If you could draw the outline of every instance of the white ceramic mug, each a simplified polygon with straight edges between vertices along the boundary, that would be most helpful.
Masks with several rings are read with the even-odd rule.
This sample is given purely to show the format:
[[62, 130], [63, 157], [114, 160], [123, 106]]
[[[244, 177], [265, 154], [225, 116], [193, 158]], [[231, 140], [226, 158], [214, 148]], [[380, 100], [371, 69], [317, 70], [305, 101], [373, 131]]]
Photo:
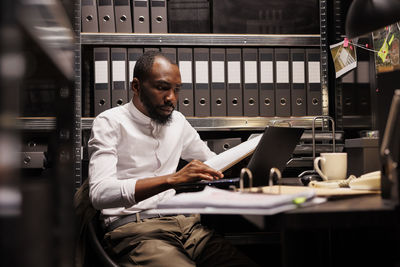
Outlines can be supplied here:
[[[320, 156], [315, 158], [314, 163], [314, 168], [317, 172], [322, 178], [324, 180], [339, 180], [346, 179], [347, 171], [347, 153], [321, 153]], [[321, 162], [321, 168], [319, 168], [319, 162]]]

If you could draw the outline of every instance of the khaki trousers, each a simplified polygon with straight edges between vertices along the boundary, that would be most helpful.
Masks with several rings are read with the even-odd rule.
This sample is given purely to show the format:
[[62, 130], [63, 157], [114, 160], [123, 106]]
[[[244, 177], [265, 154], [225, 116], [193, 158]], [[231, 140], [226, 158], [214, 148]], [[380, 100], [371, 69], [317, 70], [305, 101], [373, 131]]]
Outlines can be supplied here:
[[201, 225], [199, 215], [193, 215], [189, 217], [179, 215], [176, 216], [146, 219], [139, 222], [133, 222], [122, 226], [110, 232], [106, 233], [105, 237], [106, 249], [113, 259], [121, 266], [232, 266], [255, 266], [255, 264], [224, 239]]

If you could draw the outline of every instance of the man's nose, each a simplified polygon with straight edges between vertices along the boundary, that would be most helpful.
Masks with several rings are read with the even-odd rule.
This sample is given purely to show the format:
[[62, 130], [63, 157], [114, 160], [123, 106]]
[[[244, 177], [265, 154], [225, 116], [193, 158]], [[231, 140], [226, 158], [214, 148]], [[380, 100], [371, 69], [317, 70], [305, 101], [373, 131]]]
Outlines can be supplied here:
[[165, 101], [175, 102], [176, 100], [176, 93], [174, 89], [170, 89], [170, 91], [169, 89], [165, 97]]

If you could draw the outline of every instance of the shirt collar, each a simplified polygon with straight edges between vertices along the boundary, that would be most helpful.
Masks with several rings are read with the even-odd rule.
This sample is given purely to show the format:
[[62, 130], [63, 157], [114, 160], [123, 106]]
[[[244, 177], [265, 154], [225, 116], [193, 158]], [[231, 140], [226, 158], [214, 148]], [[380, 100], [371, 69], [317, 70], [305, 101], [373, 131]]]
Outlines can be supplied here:
[[148, 127], [152, 129], [157, 132], [160, 131], [163, 126], [153, 121], [151, 118], [144, 114], [139, 110], [137, 108], [133, 103], [133, 101], [130, 101], [130, 102], [126, 104], [129, 111], [135, 121], [140, 124]]
[[153, 123], [151, 119], [140, 111], [137, 108], [133, 103], [133, 101], [130, 101], [127, 106], [128, 109], [134, 120], [144, 125], [152, 125]]

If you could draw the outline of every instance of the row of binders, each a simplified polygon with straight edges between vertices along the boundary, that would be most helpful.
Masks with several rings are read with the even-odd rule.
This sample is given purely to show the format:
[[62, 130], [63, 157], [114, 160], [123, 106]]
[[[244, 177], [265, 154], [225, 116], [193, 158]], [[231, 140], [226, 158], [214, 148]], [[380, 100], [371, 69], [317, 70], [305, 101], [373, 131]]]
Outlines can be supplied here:
[[[181, 74], [182, 85], [179, 95], [178, 110], [187, 116], [205, 117], [210, 116], [278, 116], [282, 117], [295, 116], [313, 116], [322, 114], [321, 95], [320, 62], [320, 50], [311, 48], [210, 48], [162, 47], [161, 52], [173, 62], [178, 64]], [[109, 108], [124, 104], [132, 98], [131, 82], [136, 61], [145, 50], [159, 48], [146, 48], [94, 47], [94, 111], [96, 115]]]
[[105, 32], [110, 33], [114, 32], [127, 33], [147, 33], [151, 32], [156, 33], [168, 33], [167, 16], [167, 5], [166, 0], [81, 0], [81, 10], [82, 32]]

